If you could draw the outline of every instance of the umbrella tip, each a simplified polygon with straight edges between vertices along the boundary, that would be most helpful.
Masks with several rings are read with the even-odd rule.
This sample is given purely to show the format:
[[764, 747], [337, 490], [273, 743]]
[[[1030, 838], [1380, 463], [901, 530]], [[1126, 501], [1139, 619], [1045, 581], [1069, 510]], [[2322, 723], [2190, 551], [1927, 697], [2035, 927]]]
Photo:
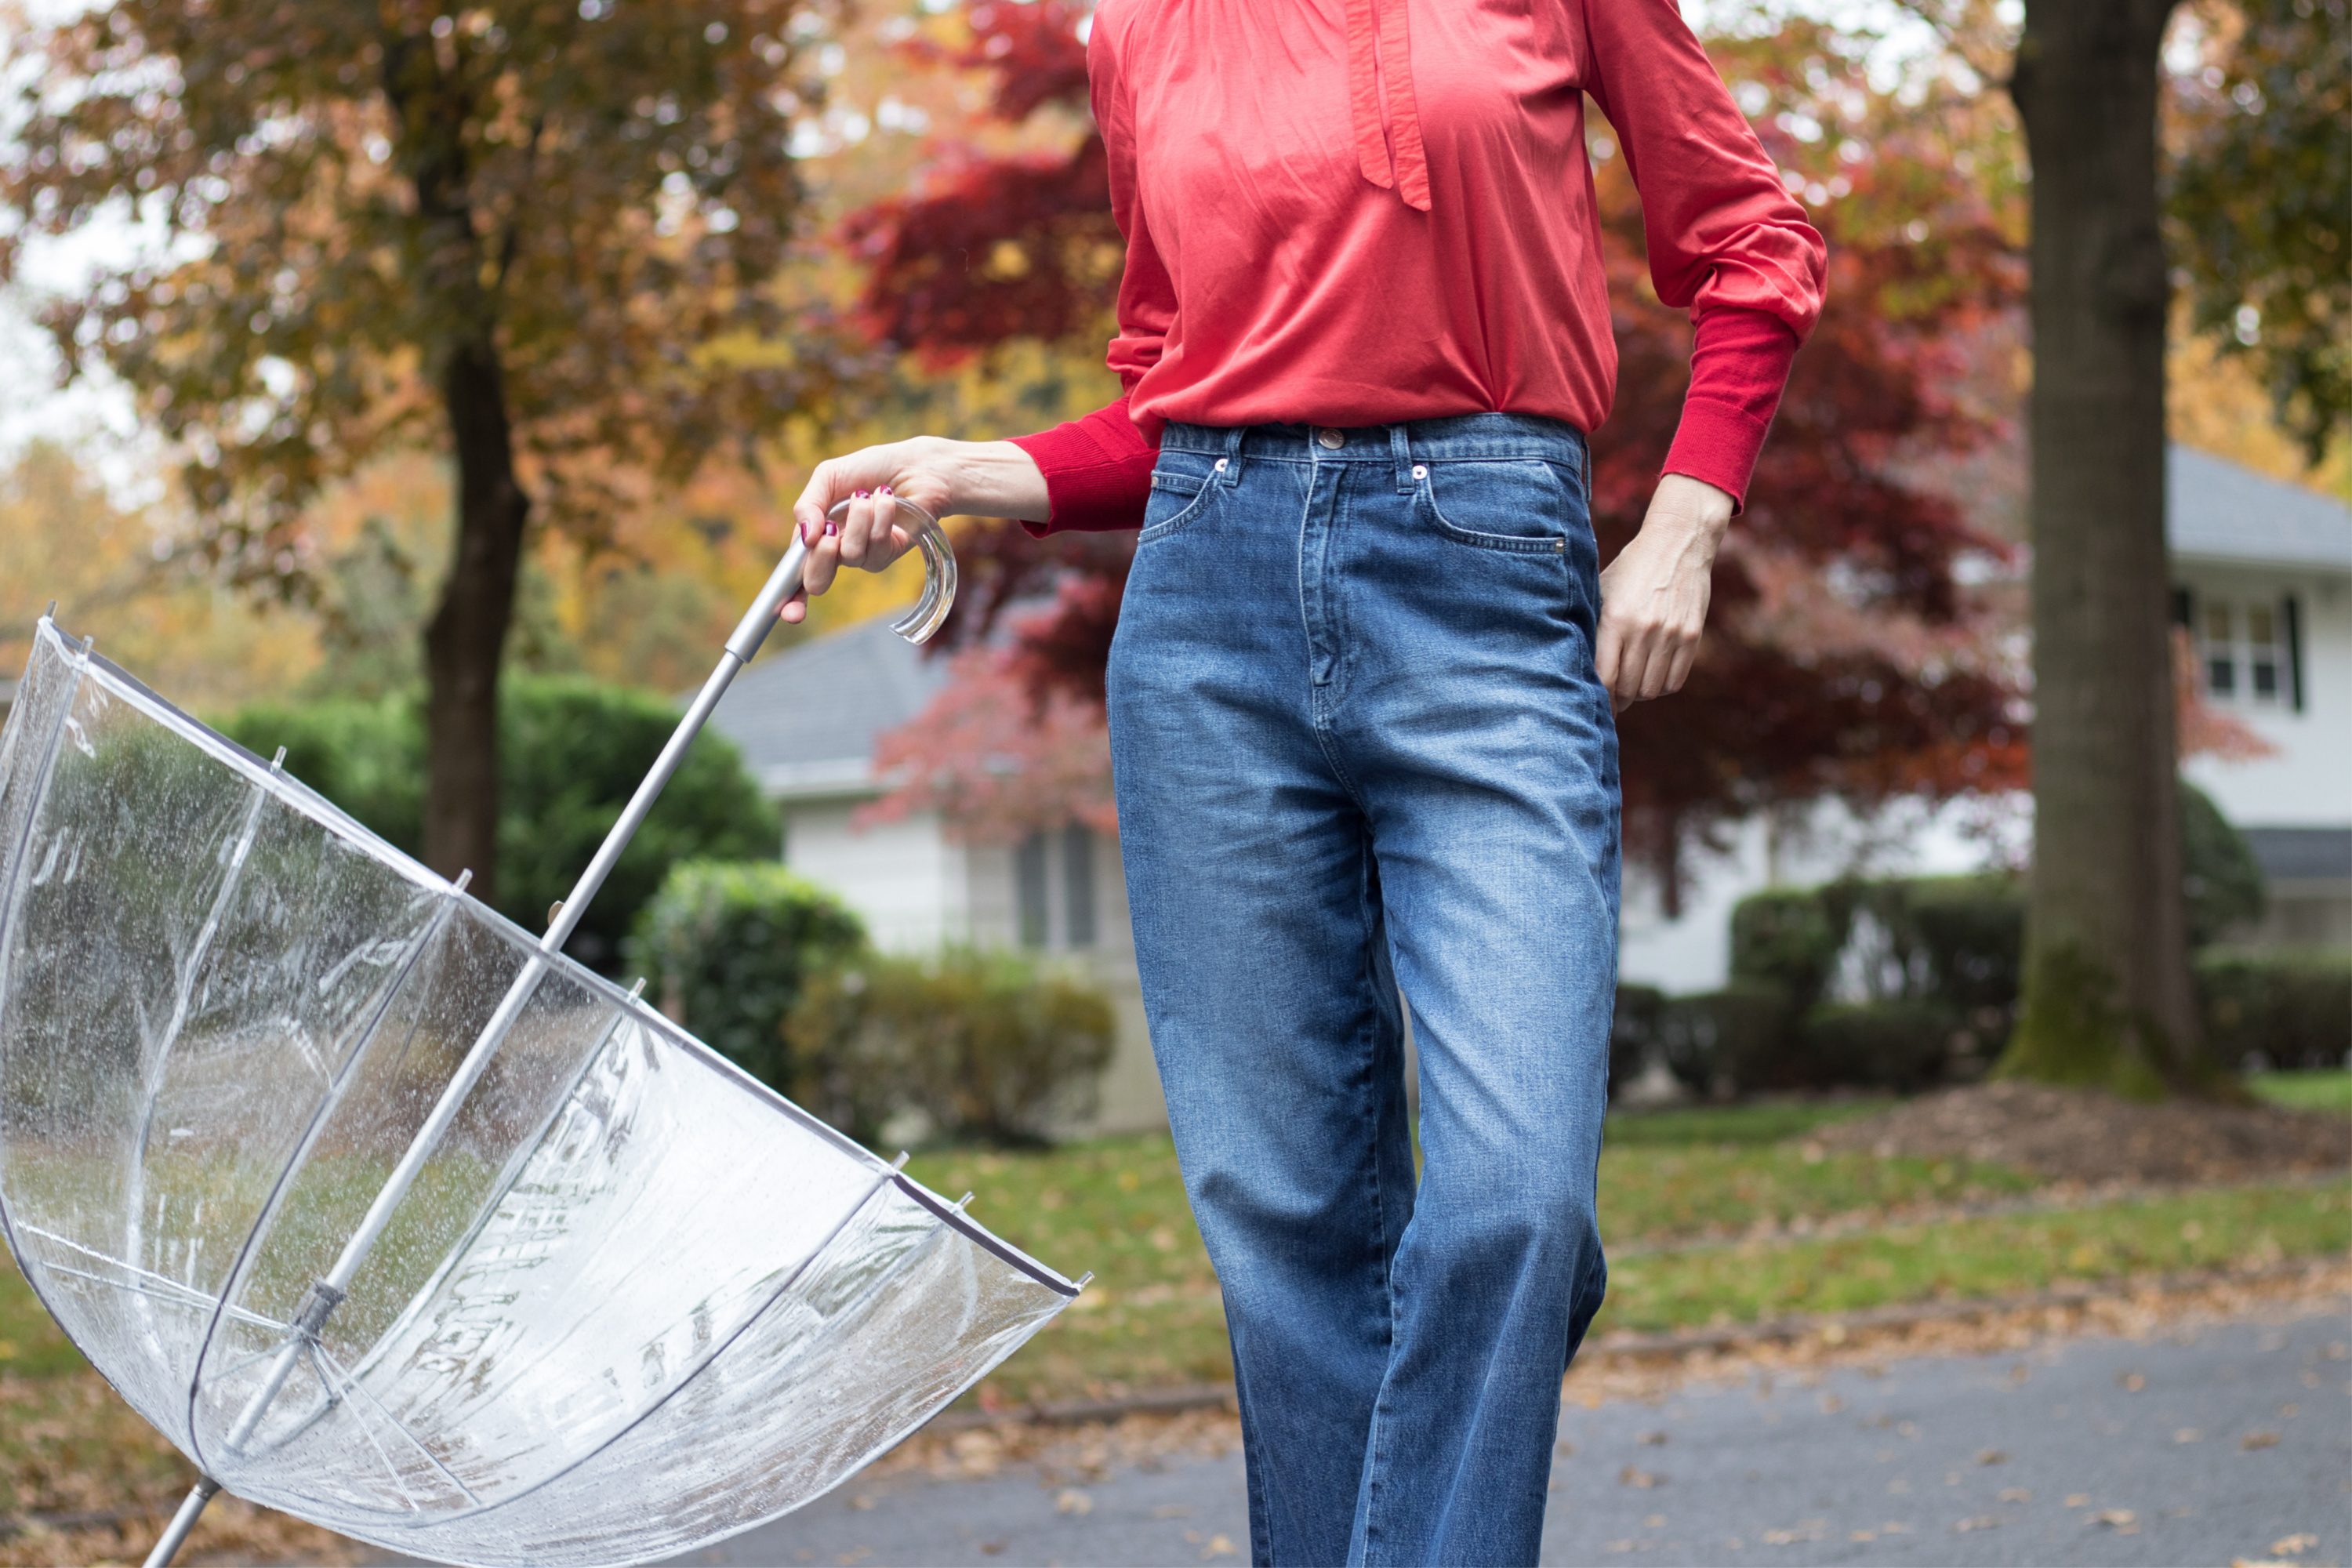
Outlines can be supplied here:
[[1095, 1277], [1094, 1271], [1090, 1270], [1081, 1276], [1075, 1283], [1076, 1289], [1082, 1291]]
[[58, 602], [53, 599], [48, 602], [47, 608], [44, 615], [44, 618], [54, 620]]
[[452, 885], [454, 892], [463, 893], [469, 885], [473, 874], [470, 868], [464, 868]]
[[902, 1171], [910, 1159], [909, 1152], [902, 1150], [891, 1163], [890, 1170], [894, 1173]]
[[641, 998], [647, 984], [647, 977], [640, 976], [635, 981], [628, 994], [629, 999], [634, 1002]]
[[976, 1194], [974, 1191], [968, 1191], [952, 1205], [954, 1211], [961, 1212]]
[[288, 754], [288, 748], [282, 745], [278, 748], [269, 771], [274, 774], [280, 773], [283, 768], [283, 764]]

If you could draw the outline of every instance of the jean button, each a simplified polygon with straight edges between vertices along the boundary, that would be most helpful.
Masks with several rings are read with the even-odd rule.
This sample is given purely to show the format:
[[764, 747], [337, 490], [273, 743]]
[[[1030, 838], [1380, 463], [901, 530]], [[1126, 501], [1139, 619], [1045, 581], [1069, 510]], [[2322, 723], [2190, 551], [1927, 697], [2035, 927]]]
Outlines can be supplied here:
[[1346, 438], [1343, 433], [1338, 429], [1326, 427], [1318, 430], [1315, 434], [1316, 439], [1324, 448], [1337, 450], [1345, 446]]

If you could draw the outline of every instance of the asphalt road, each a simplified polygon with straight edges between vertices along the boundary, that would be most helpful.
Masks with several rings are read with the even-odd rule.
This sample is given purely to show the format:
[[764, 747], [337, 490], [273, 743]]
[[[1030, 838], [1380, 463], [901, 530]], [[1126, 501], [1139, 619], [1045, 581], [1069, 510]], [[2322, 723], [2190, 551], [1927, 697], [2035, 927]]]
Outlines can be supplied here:
[[[2352, 1551], [2352, 1319], [2331, 1314], [2279, 1325], [2236, 1324], [2168, 1341], [2084, 1339], [2017, 1353], [1892, 1363], [1881, 1376], [1840, 1370], [1811, 1383], [1685, 1393], [1662, 1403], [1565, 1409], [1543, 1560], [1552, 1564], [2213, 1564], [2269, 1558], [2282, 1545], [2297, 1564], [2346, 1564]], [[1119, 1470], [1076, 1491], [1015, 1468], [986, 1480], [859, 1479], [797, 1513], [683, 1560], [683, 1564], [1184, 1564], [1246, 1562], [1249, 1545], [1239, 1456]]]

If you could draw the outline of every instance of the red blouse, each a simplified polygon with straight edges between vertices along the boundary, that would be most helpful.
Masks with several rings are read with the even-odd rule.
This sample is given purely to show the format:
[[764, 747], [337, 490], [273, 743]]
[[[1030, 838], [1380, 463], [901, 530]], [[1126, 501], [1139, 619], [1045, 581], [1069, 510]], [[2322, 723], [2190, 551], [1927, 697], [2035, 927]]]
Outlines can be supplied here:
[[1671, 0], [1101, 0], [1088, 42], [1093, 109], [1108, 149], [1114, 215], [1129, 244], [1108, 362], [1127, 388], [1118, 404], [1053, 430], [1017, 439], [1047, 478], [1054, 530], [1134, 528], [1141, 521], [1161, 423], [1371, 425], [1495, 410], [1549, 416], [1591, 432], [1613, 399], [1616, 360], [1583, 115], [1588, 92], [1607, 114], [1642, 194], [1651, 272], [1659, 298], [1695, 314], [1692, 385], [1666, 466], [1742, 497], [1796, 348], [1822, 307], [1825, 249]]

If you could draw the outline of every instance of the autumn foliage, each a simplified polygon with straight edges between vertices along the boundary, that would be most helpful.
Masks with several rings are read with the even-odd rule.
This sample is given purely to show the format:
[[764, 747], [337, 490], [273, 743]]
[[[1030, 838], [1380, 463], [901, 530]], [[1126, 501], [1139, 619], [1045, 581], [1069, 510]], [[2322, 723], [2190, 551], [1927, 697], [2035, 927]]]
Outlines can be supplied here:
[[[1993, 432], [1990, 419], [1947, 393], [1969, 335], [2013, 307], [2022, 279], [2000, 213], [1915, 115], [1882, 103], [1884, 124], [1826, 140], [1791, 132], [1831, 110], [1810, 98], [1822, 37], [1802, 31], [1740, 49], [1734, 63], [1769, 149], [1805, 192], [1832, 248], [1830, 307], [1798, 363], [1744, 513], [1717, 572], [1715, 621], [1688, 688], [1672, 700], [1637, 706], [1621, 718], [1629, 851], [1658, 869], [1671, 901], [1684, 851], [1727, 822], [1774, 804], [1835, 795], [1864, 807], [1895, 795], [1945, 795], [2021, 786], [2027, 762], [2014, 661], [1970, 578], [2000, 577], [2011, 563], [2009, 544], [1970, 524], [1955, 500], [1905, 479], [1906, 460], [1970, 448]], [[867, 266], [864, 317], [877, 337], [934, 355], [979, 353], [1016, 335], [1062, 339], [1104, 323], [1117, 272], [1097, 255], [1108, 228], [1099, 139], [1084, 130], [1063, 153], [990, 163], [964, 148], [940, 147], [929, 185], [853, 217], [845, 237]], [[1098, 724], [1104, 668], [1134, 536], [1060, 534], [1041, 542], [1002, 522], [984, 524], [960, 542], [977, 592], [961, 635], [989, 652], [966, 656], [958, 679], [985, 702], [942, 701], [940, 728], [920, 721], [887, 745], [915, 781], [897, 798], [994, 819], [1000, 793], [1078, 787], [1073, 809], [1098, 811], [1098, 783], [1051, 769], [1019, 783], [968, 775], [985, 758], [1015, 756], [1024, 725]], [[1645, 278], [1638, 196], [1600, 122], [1593, 138], [1621, 367], [1617, 405], [1594, 444], [1592, 515], [1605, 561], [1636, 531], [1675, 426], [1688, 374], [1689, 322], [1658, 302]], [[985, 3], [966, 11], [971, 42], [928, 58], [994, 74], [998, 117], [1084, 113], [1085, 77], [1077, 5]]]

